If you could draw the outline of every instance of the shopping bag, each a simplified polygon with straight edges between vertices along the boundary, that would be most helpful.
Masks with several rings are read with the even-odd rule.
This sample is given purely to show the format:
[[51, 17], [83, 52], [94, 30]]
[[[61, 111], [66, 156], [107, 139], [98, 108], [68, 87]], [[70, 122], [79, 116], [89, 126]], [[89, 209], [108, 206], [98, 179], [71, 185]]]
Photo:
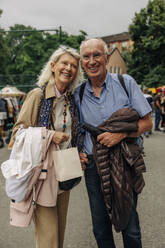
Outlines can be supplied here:
[[81, 181], [81, 177], [83, 176], [83, 173], [81, 165], [79, 156], [78, 151], [76, 147], [71, 147], [73, 148], [70, 148], [62, 150], [59, 149], [53, 152], [53, 156], [54, 164], [55, 168], [56, 178], [59, 182], [59, 185], [60, 189], [65, 190], [69, 190], [75, 186]]

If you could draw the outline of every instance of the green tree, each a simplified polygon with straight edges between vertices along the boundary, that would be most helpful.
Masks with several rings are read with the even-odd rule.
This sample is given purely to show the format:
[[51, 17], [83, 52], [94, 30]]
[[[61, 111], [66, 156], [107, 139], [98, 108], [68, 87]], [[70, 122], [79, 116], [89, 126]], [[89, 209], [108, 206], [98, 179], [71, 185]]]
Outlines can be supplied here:
[[70, 35], [62, 30], [61, 28], [56, 30], [53, 34], [49, 32], [42, 31], [42, 32], [37, 31], [34, 27], [21, 25], [17, 24], [10, 28], [10, 32], [5, 35], [5, 45], [9, 48], [8, 53], [7, 59], [8, 63], [7, 70], [5, 73], [5, 82], [11, 85], [15, 85], [22, 90], [27, 91], [34, 87], [39, 73], [44, 64], [48, 59], [55, 49], [56, 50], [61, 44], [66, 45], [78, 49], [80, 44], [82, 40], [84, 40], [87, 34], [81, 30], [79, 35]]
[[134, 42], [134, 46], [131, 55], [131, 59], [128, 60], [128, 73], [132, 75], [136, 79], [138, 83], [141, 83], [149, 87], [157, 87], [164, 84], [165, 80], [165, 0], [149, 0], [147, 7], [143, 9], [141, 9], [140, 13], [136, 13], [132, 23], [129, 27], [129, 31], [131, 38]]
[[[21, 85], [23, 85], [26, 79], [27, 69], [28, 71], [28, 80], [29, 78], [31, 79], [26, 82], [30, 85], [32, 80], [33, 82], [33, 72], [36, 72], [36, 66], [34, 66], [34, 62], [31, 57], [36, 51], [36, 46], [38, 45], [37, 40], [38, 40], [42, 37], [37, 38], [36, 39], [35, 34], [32, 40], [31, 33], [32, 32], [25, 32], [21, 30], [35, 31], [35, 29], [30, 26], [19, 25], [17, 24], [12, 27], [10, 27], [10, 32], [7, 32], [5, 41], [7, 46], [9, 49], [9, 54], [7, 70], [6, 75], [6, 81], [11, 85], [20, 85], [20, 89], [22, 89]], [[36, 44], [34, 46], [34, 40], [36, 40]], [[30, 36], [30, 40], [29, 42], [29, 38]], [[31, 46], [28, 45], [31, 44]]]
[[[7, 72], [8, 61], [9, 55], [9, 50], [5, 41], [5, 34], [4, 30], [0, 27], [0, 85], [2, 88], [5, 84], [4, 76]], [[3, 12], [0, 8], [0, 18]]]

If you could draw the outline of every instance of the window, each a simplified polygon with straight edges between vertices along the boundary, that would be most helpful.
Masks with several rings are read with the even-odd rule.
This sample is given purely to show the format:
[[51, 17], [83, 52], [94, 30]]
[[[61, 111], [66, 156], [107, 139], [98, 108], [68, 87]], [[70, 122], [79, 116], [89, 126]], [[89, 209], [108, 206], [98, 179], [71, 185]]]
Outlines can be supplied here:
[[114, 44], [116, 43], [112, 44], [112, 49], [116, 48], [116, 44]]
[[125, 48], [127, 47], [127, 42], [122, 42], [122, 47]]
[[117, 68], [117, 73], [120, 74], [120, 67]]

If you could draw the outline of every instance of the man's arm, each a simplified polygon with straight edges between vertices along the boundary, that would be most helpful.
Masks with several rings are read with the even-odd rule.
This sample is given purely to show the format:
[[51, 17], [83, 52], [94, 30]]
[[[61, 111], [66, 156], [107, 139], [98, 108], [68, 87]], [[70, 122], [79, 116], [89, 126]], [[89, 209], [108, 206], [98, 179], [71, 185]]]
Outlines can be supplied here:
[[133, 137], [138, 137], [143, 133], [147, 131], [150, 131], [152, 129], [153, 123], [152, 125], [152, 120], [150, 114], [148, 114], [143, 117], [144, 118], [139, 119], [138, 124], [138, 130], [137, 132], [133, 132], [126, 136]]
[[138, 130], [137, 132], [127, 133], [114, 133], [106, 132], [102, 134], [101, 134], [97, 137], [97, 141], [98, 141], [102, 144], [108, 147], [111, 147], [117, 144], [122, 140], [127, 137], [138, 137], [143, 133], [152, 129], [152, 121], [149, 113], [143, 117], [144, 118], [139, 119], [138, 124]]

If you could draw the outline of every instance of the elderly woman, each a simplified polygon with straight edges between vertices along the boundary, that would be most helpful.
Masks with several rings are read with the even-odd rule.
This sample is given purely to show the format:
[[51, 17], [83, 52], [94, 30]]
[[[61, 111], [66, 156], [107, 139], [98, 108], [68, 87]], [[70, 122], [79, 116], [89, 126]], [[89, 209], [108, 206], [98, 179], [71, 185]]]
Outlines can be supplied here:
[[[78, 121], [78, 117], [75, 106], [73, 92], [75, 87], [82, 78], [82, 75], [80, 66], [79, 55], [76, 50], [66, 47], [59, 47], [52, 55], [40, 74], [38, 82], [39, 87], [31, 91], [28, 95], [23, 105], [17, 122], [14, 127], [11, 141], [9, 147], [14, 143], [15, 135], [20, 126], [29, 127], [46, 127], [47, 130], [53, 130], [52, 142], [59, 145], [62, 150], [70, 146], [76, 146]], [[35, 226], [36, 242], [36, 248], [62, 248], [63, 246], [65, 228], [69, 197], [69, 191], [61, 191], [58, 186], [52, 167], [52, 161], [48, 166], [47, 178], [43, 183], [36, 201], [36, 207], [33, 216]]]

